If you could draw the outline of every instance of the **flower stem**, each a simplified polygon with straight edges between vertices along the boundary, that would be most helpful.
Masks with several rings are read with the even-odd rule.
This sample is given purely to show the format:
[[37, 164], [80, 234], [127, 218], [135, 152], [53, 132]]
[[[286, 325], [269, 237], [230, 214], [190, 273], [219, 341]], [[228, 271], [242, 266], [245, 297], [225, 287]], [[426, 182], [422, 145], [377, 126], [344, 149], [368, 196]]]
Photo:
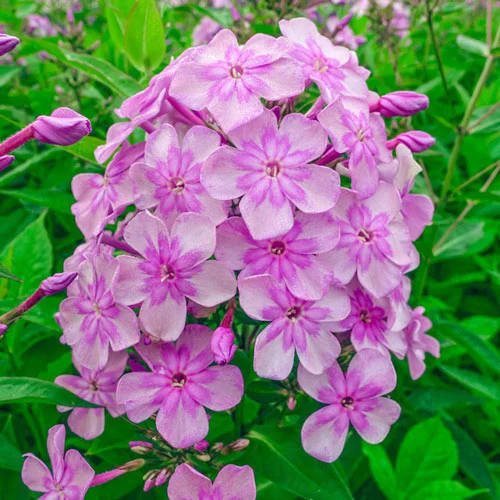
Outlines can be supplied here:
[[0, 144], [0, 156], [6, 155], [15, 150], [30, 140], [34, 138], [32, 127], [28, 126], [13, 135]]
[[12, 323], [33, 307], [44, 297], [46, 296], [44, 292], [39, 288], [29, 297], [26, 300], [10, 311], [0, 316], [0, 324], [8, 325]]

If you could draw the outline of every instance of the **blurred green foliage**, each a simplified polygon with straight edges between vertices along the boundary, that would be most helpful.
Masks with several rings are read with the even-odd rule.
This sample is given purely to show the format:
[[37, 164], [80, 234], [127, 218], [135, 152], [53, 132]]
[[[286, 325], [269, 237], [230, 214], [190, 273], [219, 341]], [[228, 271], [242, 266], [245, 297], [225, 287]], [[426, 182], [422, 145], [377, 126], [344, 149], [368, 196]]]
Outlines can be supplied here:
[[[370, 446], [351, 434], [342, 458], [334, 465], [321, 464], [302, 452], [299, 434], [300, 425], [316, 406], [307, 396], [299, 393], [294, 411], [286, 409], [286, 386], [256, 378], [247, 355], [240, 352], [235, 360], [246, 376], [247, 394], [235, 414], [217, 414], [212, 418], [209, 440], [227, 442], [247, 431], [252, 446], [227, 460], [255, 467], [259, 499], [387, 498], [392, 499], [497, 499], [500, 495], [500, 354], [498, 350], [500, 323], [500, 256], [499, 251], [500, 181], [492, 178], [487, 190], [480, 191], [500, 161], [500, 92], [500, 62], [496, 63], [482, 89], [461, 145], [446, 198], [440, 200], [434, 224], [418, 243], [423, 265], [414, 275], [413, 305], [423, 304], [434, 324], [432, 332], [442, 344], [441, 360], [428, 359], [428, 370], [418, 382], [410, 379], [406, 363], [396, 361], [399, 383], [393, 395], [404, 411], [383, 445]], [[4, 29], [22, 40], [13, 58], [0, 64], [0, 138], [5, 138], [41, 114], [48, 114], [58, 106], [70, 106], [91, 119], [94, 133], [75, 146], [56, 148], [33, 141], [16, 152], [16, 162], [0, 175], [0, 262], [23, 283], [5, 278], [0, 272], [0, 312], [5, 312], [29, 295], [43, 278], [62, 269], [62, 263], [82, 240], [71, 213], [71, 178], [81, 172], [101, 172], [92, 151], [104, 141], [107, 128], [118, 120], [113, 111], [124, 98], [142, 89], [153, 74], [191, 44], [192, 30], [204, 15], [236, 30], [243, 39], [256, 32], [278, 34], [277, 20], [301, 14], [290, 2], [254, 1], [241, 8], [243, 14], [253, 14], [252, 20], [234, 22], [228, 9], [214, 9], [201, 2], [172, 7], [163, 2], [158, 7], [153, 0], [82, 0], [83, 11], [74, 15], [84, 28], [69, 27], [61, 1], [0, 0], [0, 23]], [[431, 107], [417, 116], [390, 123], [391, 135], [408, 128], [422, 129], [436, 137], [436, 146], [417, 158], [426, 167], [415, 188], [438, 201], [449, 166], [459, 127], [489, 53], [486, 37], [486, 8], [462, 2], [413, 1], [410, 37], [390, 42], [375, 21], [356, 17], [351, 24], [355, 33], [367, 36], [367, 43], [358, 50], [360, 62], [372, 71], [369, 86], [381, 94], [403, 88], [429, 94]], [[66, 419], [48, 401], [63, 403], [65, 394], [54, 395], [45, 387], [40, 389], [45, 400], [24, 399], [14, 403], [0, 391], [0, 498], [10, 500], [32, 498], [20, 480], [21, 454], [29, 450], [46, 459], [45, 440], [49, 427]], [[12, 327], [0, 345], [0, 376], [24, 376], [52, 382], [56, 376], [72, 369], [70, 351], [58, 341], [61, 333], [53, 318], [62, 296], [45, 300]], [[81, 449], [99, 473], [134, 458], [126, 443], [137, 438], [134, 428], [125, 421], [109, 419], [104, 435], [89, 443], [72, 435], [68, 443]], [[165, 487], [143, 494], [140, 470], [89, 492], [88, 499], [115, 499], [166, 498]], [[66, 32], [43, 38], [26, 34], [26, 15], [41, 12]], [[346, 8], [323, 4], [321, 11], [346, 13]], [[493, 29], [499, 28], [500, 9], [493, 9]], [[436, 46], [442, 61], [442, 76], [439, 69]], [[425, 7], [430, 4], [435, 8], [429, 17]], [[498, 47], [491, 54], [500, 56]]]

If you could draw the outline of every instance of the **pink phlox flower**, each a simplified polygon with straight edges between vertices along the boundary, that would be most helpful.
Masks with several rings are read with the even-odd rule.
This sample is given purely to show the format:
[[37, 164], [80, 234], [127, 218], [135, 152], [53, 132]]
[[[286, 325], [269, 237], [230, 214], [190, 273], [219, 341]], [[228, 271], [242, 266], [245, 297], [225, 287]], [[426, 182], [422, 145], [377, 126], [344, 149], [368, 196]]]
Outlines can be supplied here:
[[356, 54], [344, 47], [336, 46], [326, 37], [320, 34], [315, 24], [306, 18], [298, 18], [290, 20], [281, 20], [279, 24], [281, 32], [291, 43], [289, 55], [295, 59], [301, 67], [305, 78], [308, 82], [312, 81], [318, 85], [322, 96], [326, 102], [331, 102], [340, 96], [347, 96], [364, 99], [368, 96], [368, 89], [366, 82], [369, 72], [359, 66]]
[[183, 464], [177, 467], [169, 482], [168, 489], [168, 499], [173, 500], [256, 500], [256, 488], [253, 470], [248, 466], [236, 466], [231, 464], [223, 467], [212, 484], [209, 478], [203, 475], [187, 464]]
[[57, 425], [48, 430], [47, 446], [52, 468], [52, 473], [43, 462], [31, 453], [25, 454], [26, 458], [22, 470], [22, 480], [29, 489], [36, 492], [45, 493], [39, 498], [45, 500], [83, 500], [95, 475], [94, 471], [78, 451], [71, 449], [64, 454], [64, 448], [66, 433], [64, 425]]
[[71, 411], [68, 420], [68, 426], [75, 434], [87, 440], [94, 439], [103, 433], [105, 425], [105, 408], [115, 418], [125, 413], [125, 408], [116, 403], [116, 389], [118, 381], [126, 367], [128, 356], [126, 351], [109, 353], [108, 360], [103, 369], [89, 370], [75, 360], [73, 362], [81, 376], [67, 375], [62, 375], [55, 378], [55, 383], [67, 389], [88, 402], [101, 406], [103, 408], [70, 408], [58, 405], [58, 411]]
[[194, 29], [192, 35], [193, 45], [196, 46], [204, 44], [210, 42], [215, 35], [222, 29], [221, 25], [209, 17], [204, 16]]
[[214, 199], [208, 195], [200, 182], [200, 172], [205, 161], [220, 145], [220, 134], [203, 126], [195, 126], [189, 130], [181, 141], [175, 129], [167, 124], [149, 136], [147, 140], [144, 160], [133, 165], [130, 172], [134, 185], [136, 206], [140, 209], [147, 209], [156, 208], [155, 215], [165, 221], [169, 227], [180, 213], [187, 212], [193, 212], [205, 215], [211, 219], [214, 224], [219, 224], [227, 217], [228, 203]]
[[352, 188], [362, 198], [370, 197], [376, 191], [379, 180], [378, 163], [391, 163], [392, 155], [386, 146], [387, 140], [384, 121], [379, 113], [369, 113], [369, 108], [367, 102], [356, 99], [349, 99], [345, 98], [336, 100], [318, 114], [318, 120], [330, 135], [334, 149], [340, 153], [349, 153], [349, 168], [352, 180]]
[[314, 373], [322, 373], [340, 354], [340, 345], [337, 339], [329, 332], [324, 323], [340, 321], [348, 316], [350, 308], [349, 296], [342, 288], [330, 287], [325, 296], [317, 301], [304, 301], [293, 296], [284, 286], [280, 285], [269, 275], [259, 275], [240, 279], [238, 284], [240, 296], [240, 304], [248, 316], [259, 321], [266, 321], [271, 323], [258, 335], [255, 347], [254, 368], [258, 375], [265, 378], [283, 380], [290, 374], [294, 361], [295, 350], [300, 361], [307, 369]]
[[141, 255], [140, 257], [124, 255], [117, 258], [120, 264], [120, 284], [117, 291], [119, 299], [126, 304], [133, 305], [142, 303], [139, 316], [143, 330], [154, 337], [167, 341], [172, 341], [178, 338], [184, 328], [186, 319], [186, 299], [188, 298], [205, 307], [212, 307], [228, 300], [234, 296], [236, 291], [236, 281], [234, 275], [223, 263], [208, 259], [213, 255], [216, 243], [215, 225], [205, 216], [190, 212], [180, 214], [174, 222], [170, 231], [160, 219], [146, 211], [138, 214], [129, 222], [124, 232], [124, 240]]
[[260, 98], [273, 101], [296, 96], [304, 91], [304, 80], [300, 70], [292, 59], [287, 57], [288, 45], [284, 39], [279, 39], [263, 34], [254, 35], [243, 46], [239, 46], [236, 37], [230, 30], [224, 29], [215, 35], [209, 44], [198, 48], [192, 59], [182, 63], [173, 78], [170, 89], [170, 95], [189, 108], [196, 110], [207, 109], [225, 132], [229, 131], [257, 117], [264, 109]]
[[350, 423], [364, 440], [371, 444], [381, 443], [387, 435], [392, 424], [399, 418], [401, 409], [398, 403], [382, 396], [392, 391], [396, 385], [396, 374], [390, 359], [374, 350], [361, 350], [353, 357], [345, 374], [335, 361], [330, 368], [320, 375], [311, 374], [301, 365], [298, 370], [298, 381], [303, 390], [314, 399], [327, 405], [313, 414], [306, 420], [302, 429], [302, 443], [305, 451], [316, 458], [325, 462], [334, 462], [340, 455], [344, 447]]
[[340, 233], [338, 226], [329, 214], [307, 214], [296, 212], [292, 229], [282, 237], [266, 240], [254, 240], [241, 217], [231, 217], [217, 228], [217, 246], [215, 252], [216, 258], [233, 270], [242, 270], [239, 277], [244, 277], [261, 274], [270, 274], [278, 281], [283, 280], [287, 287], [296, 297], [308, 300], [319, 300], [326, 292], [333, 278], [331, 270], [316, 256], [334, 248], [339, 240]]
[[144, 142], [131, 146], [126, 142], [107, 167], [104, 175], [96, 174], [80, 174], [74, 177], [72, 183], [72, 190], [77, 202], [71, 207], [78, 226], [87, 239], [102, 231], [103, 220], [115, 209], [132, 204], [134, 200], [132, 184], [129, 173], [130, 166], [141, 159], [144, 155]]
[[403, 272], [413, 261], [414, 255], [407, 226], [399, 216], [401, 203], [399, 193], [393, 185], [381, 182], [373, 196], [364, 200], [359, 200], [354, 192], [348, 189], [343, 189], [338, 202], [331, 213], [340, 226], [340, 241], [333, 250], [318, 256], [333, 269], [334, 277], [341, 283], [348, 284], [356, 274], [362, 286], [376, 297], [384, 297], [400, 284]]
[[113, 351], [121, 351], [137, 343], [140, 337], [137, 318], [133, 310], [129, 308], [117, 299], [117, 285], [119, 270], [119, 265], [117, 260], [107, 256], [99, 255], [88, 259], [79, 266], [77, 279], [78, 295], [71, 296], [63, 301], [60, 306], [60, 322], [64, 332], [64, 340], [72, 347], [74, 357], [78, 363], [92, 370], [104, 367], [108, 360], [108, 351], [110, 346]]
[[[363, 290], [355, 281], [348, 287], [350, 299], [350, 314], [342, 321], [326, 324], [327, 328], [334, 332], [351, 331], [350, 340], [355, 350], [359, 352], [364, 349], [376, 349], [386, 356], [390, 350], [398, 357], [402, 359], [406, 352], [406, 344], [404, 335], [399, 324], [401, 320], [391, 310], [391, 305], [388, 298], [376, 299]], [[395, 331], [395, 327], [401, 329]]]
[[319, 213], [327, 211], [334, 206], [338, 196], [340, 183], [339, 176], [334, 170], [310, 163], [324, 152], [327, 142], [326, 134], [317, 122], [310, 120], [299, 114], [290, 114], [284, 117], [278, 129], [277, 116], [271, 110], [266, 110], [257, 118], [233, 131], [228, 135], [236, 147], [224, 146], [215, 151], [208, 159], [201, 173], [201, 182], [209, 194], [219, 200], [230, 200], [243, 196], [238, 207], [253, 238], [258, 240], [273, 238], [286, 234], [292, 227], [294, 222], [293, 215], [295, 207], [306, 213]]
[[413, 187], [416, 175], [423, 170], [413, 157], [412, 152], [405, 145], [401, 144], [396, 147], [396, 151], [398, 162], [398, 170], [394, 182], [400, 193], [402, 202], [401, 209], [401, 214], [409, 230], [412, 242], [419, 238], [423, 232], [425, 227], [431, 225], [434, 212], [434, 205], [432, 201], [428, 196], [420, 194], [411, 194], [410, 191]]
[[239, 403], [243, 394], [243, 380], [240, 370], [234, 366], [210, 366], [214, 360], [210, 345], [212, 330], [202, 325], [188, 325], [176, 343], [152, 343], [147, 346], [141, 344], [136, 347], [152, 372], [137, 372], [125, 374], [118, 384], [117, 395], [118, 403], [125, 405], [128, 417], [133, 422], [142, 422], [157, 412], [156, 427], [164, 439], [175, 448], [190, 447], [207, 436], [209, 426], [205, 407], [213, 411], [226, 411]]
[[28, 14], [25, 18], [26, 25], [26, 29], [27, 33], [36, 37], [42, 38], [57, 35], [57, 30], [51, 22], [48, 17], [37, 14]]
[[427, 317], [423, 316], [425, 309], [422, 307], [418, 307], [413, 310], [412, 318], [409, 324], [404, 331], [407, 344], [408, 345], [407, 356], [411, 376], [413, 380], [418, 379], [424, 372], [426, 368], [424, 361], [426, 351], [436, 358], [440, 358], [440, 345], [438, 340], [433, 337], [425, 333], [432, 328], [432, 323]]
[[408, 325], [412, 317], [412, 311], [408, 303], [411, 292], [411, 281], [407, 276], [403, 276], [401, 282], [387, 297], [390, 306], [387, 314], [388, 324], [391, 325], [391, 330], [400, 331]]

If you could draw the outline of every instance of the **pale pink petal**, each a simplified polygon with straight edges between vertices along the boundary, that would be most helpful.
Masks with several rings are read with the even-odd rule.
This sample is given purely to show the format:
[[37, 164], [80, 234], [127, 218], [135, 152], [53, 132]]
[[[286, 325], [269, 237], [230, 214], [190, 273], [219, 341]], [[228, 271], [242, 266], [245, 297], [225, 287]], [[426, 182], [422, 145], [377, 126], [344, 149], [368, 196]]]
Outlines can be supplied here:
[[430, 198], [424, 195], [414, 194], [407, 194], [402, 201], [402, 213], [410, 233], [411, 240], [414, 241], [420, 237], [425, 227], [431, 225], [434, 212], [434, 205]]
[[183, 370], [188, 374], [193, 374], [205, 369], [214, 361], [213, 354], [211, 350], [210, 344], [213, 333], [211, 329], [206, 326], [197, 324], [192, 324], [186, 326], [182, 334], [176, 342], [176, 347], [179, 357], [179, 370]]
[[345, 289], [334, 286], [330, 286], [326, 294], [309, 309], [307, 313], [307, 318], [322, 322], [339, 321], [346, 318], [349, 314], [351, 310], [351, 302], [348, 294]]
[[136, 314], [133, 310], [125, 306], [116, 303], [114, 307], [118, 313], [117, 317], [110, 319], [116, 330], [111, 331], [107, 331], [112, 350], [115, 351], [121, 351], [138, 343], [140, 339], [140, 333]]
[[292, 170], [298, 174], [300, 180], [290, 179], [289, 176], [284, 176], [280, 183], [282, 189], [290, 200], [301, 210], [307, 213], [321, 213], [331, 209], [335, 205], [340, 194], [340, 178], [337, 172], [327, 167], [315, 165], [305, 165]]
[[124, 238], [126, 242], [142, 255], [145, 256], [150, 248], [154, 249], [159, 253], [160, 244], [168, 244], [170, 240], [166, 226], [160, 219], [154, 216], [149, 211], [145, 211], [137, 214], [127, 225], [124, 232]]
[[363, 201], [363, 205], [370, 209], [373, 218], [377, 215], [383, 213], [388, 215], [391, 220], [397, 215], [398, 215], [401, 207], [401, 200], [397, 189], [391, 184], [381, 182], [373, 196]]
[[189, 376], [186, 390], [193, 399], [208, 409], [215, 411], [224, 411], [234, 407], [240, 402], [243, 395], [244, 387], [243, 378], [240, 370], [235, 366], [226, 365], [228, 366], [213, 366], [196, 374]]
[[118, 383], [116, 397], [119, 404], [125, 405], [128, 417], [133, 423], [141, 422], [147, 419], [157, 411], [161, 405], [167, 392], [168, 378], [164, 375], [151, 373], [149, 372], [135, 372], [124, 375]]
[[143, 261], [143, 259], [127, 255], [120, 255], [116, 258], [119, 264], [119, 282], [115, 289], [115, 298], [118, 303], [122, 303], [128, 305], [133, 305], [141, 303], [147, 297], [147, 291], [144, 286], [143, 281], [145, 276], [138, 267]]
[[236, 270], [242, 270], [245, 266], [245, 254], [249, 249], [256, 248], [243, 220], [241, 217], [231, 217], [217, 227], [217, 245], [215, 251], [215, 257], [226, 265], [229, 269]]
[[141, 307], [139, 318], [143, 328], [147, 333], [165, 342], [174, 341], [179, 337], [185, 325], [186, 317], [186, 300], [183, 296], [178, 300], [174, 299], [170, 293], [169, 293], [163, 302], [158, 304], [154, 303], [150, 296], [146, 298]]
[[380, 397], [356, 402], [354, 406], [354, 410], [350, 411], [349, 417], [352, 424], [364, 440], [371, 444], [377, 444], [383, 441], [387, 435], [392, 424], [399, 418], [401, 411], [399, 404], [390, 399]]
[[158, 186], [155, 181], [160, 182], [161, 180], [166, 181], [157, 169], [143, 163], [139, 162], [131, 166], [129, 174], [133, 183], [135, 196], [134, 197], [134, 202], [137, 208], [142, 210], [156, 207], [159, 203], [159, 199], [156, 197], [156, 193]]
[[148, 138], [146, 142], [145, 153], [145, 163], [151, 166], [159, 167], [168, 163], [169, 159], [169, 154], [172, 149], [179, 150], [179, 143], [176, 130], [169, 124], [164, 124], [162, 127], [154, 131]]
[[216, 230], [215, 226], [208, 217], [190, 212], [180, 214], [176, 219], [170, 231], [172, 253], [176, 253], [176, 266], [182, 269], [187, 269], [195, 266], [206, 260], [212, 256], [216, 245]]
[[66, 430], [64, 425], [56, 425], [49, 429], [47, 440], [47, 448], [51, 464], [54, 479], [57, 483], [61, 478], [64, 471], [64, 449], [66, 434]]
[[396, 374], [390, 358], [373, 349], [363, 349], [356, 354], [350, 362], [346, 376], [348, 394], [355, 399], [359, 400], [376, 397], [389, 393], [396, 387]]
[[295, 222], [300, 228], [300, 232], [296, 238], [289, 244], [290, 248], [298, 253], [309, 254], [323, 253], [333, 249], [337, 245], [340, 235], [340, 230], [338, 225], [333, 219], [330, 213], [314, 214], [308, 214], [298, 211], [295, 215]]
[[346, 125], [343, 117], [345, 110], [339, 98], [318, 114], [318, 122], [327, 130], [332, 140], [333, 147], [337, 152], [342, 153], [346, 152], [350, 146], [346, 143], [345, 138], [347, 136], [351, 133], [351, 129]]
[[219, 500], [256, 500], [256, 490], [254, 474], [253, 470], [250, 466], [246, 465], [242, 467], [230, 464], [222, 468], [215, 480], [213, 486], [214, 493], [219, 492]]
[[359, 198], [364, 199], [371, 197], [375, 192], [379, 183], [379, 173], [373, 155], [364, 147], [357, 147], [360, 145], [356, 145], [352, 151], [349, 161], [349, 169], [351, 173], [352, 183], [352, 188], [357, 194]]
[[72, 432], [86, 440], [92, 440], [99, 436], [104, 432], [105, 420], [105, 412], [104, 408], [75, 408], [71, 413], [68, 419], [68, 425]]
[[52, 486], [53, 482], [52, 474], [43, 462], [32, 454], [29, 453], [23, 456], [27, 458], [25, 459], [22, 470], [22, 479], [24, 484], [31, 490], [37, 492], [47, 492], [48, 488]]
[[349, 426], [349, 420], [345, 412], [340, 405], [334, 404], [321, 409], [310, 416], [305, 422], [301, 432], [302, 438], [302, 444], [305, 451], [319, 460], [330, 463], [336, 460], [341, 454], [345, 444]]
[[88, 490], [95, 475], [95, 472], [83, 457], [77, 450], [72, 449], [67, 451], [65, 458], [65, 470], [64, 475], [61, 481], [61, 484], [66, 485], [70, 485], [73, 487], [77, 487], [81, 496], [76, 497], [75, 500], [83, 500]]
[[189, 396], [185, 390], [173, 390], [168, 398], [163, 403], [158, 413], [156, 421], [157, 428], [161, 435], [169, 444], [175, 448], [186, 448], [205, 438], [208, 432], [209, 428], [207, 415], [203, 406], [196, 402]]
[[[386, 296], [399, 286], [403, 275], [401, 267], [381, 255], [378, 259], [373, 254], [367, 266], [358, 265], [357, 272], [358, 278], [361, 284], [373, 295], [378, 298]], [[336, 253], [336, 250], [331, 251]]]
[[244, 194], [246, 190], [240, 183], [240, 178], [246, 174], [246, 171], [241, 168], [238, 164], [238, 159], [241, 154], [238, 150], [228, 146], [222, 146], [213, 153], [206, 161], [202, 169], [200, 179], [203, 186], [208, 193], [217, 200], [229, 200], [237, 198]]
[[168, 486], [168, 492], [167, 492], [169, 500], [198, 500], [201, 498], [206, 497], [210, 498], [212, 490], [212, 483], [208, 478], [197, 471], [189, 465], [185, 463], [177, 467], [174, 473], [171, 477]]
[[297, 375], [299, 384], [306, 393], [314, 399], [322, 403], [331, 404], [339, 402], [346, 394], [346, 385], [344, 375], [338, 363], [335, 360], [327, 370], [320, 374], [313, 374], [308, 371], [300, 364]]
[[184, 155], [187, 151], [192, 155], [191, 165], [202, 162], [203, 162], [220, 146], [221, 138], [219, 133], [204, 126], [195, 126], [188, 130], [182, 141], [182, 151]]
[[284, 322], [280, 321], [276, 321], [267, 326], [259, 335], [255, 344], [254, 361], [254, 369], [260, 377], [276, 380], [283, 380], [289, 376], [293, 366], [295, 349], [294, 348], [290, 333], [285, 332]]
[[[281, 307], [276, 304], [273, 294], [276, 293], [277, 283], [270, 275], [261, 275], [240, 279], [239, 278], [238, 285], [240, 302], [241, 306], [247, 315], [254, 319], [262, 321], [271, 321], [281, 316], [284, 312]], [[285, 292], [282, 292], [281, 296], [286, 297]]]
[[277, 183], [270, 178], [265, 190], [261, 184], [254, 185], [242, 199], [239, 206], [243, 218], [253, 238], [257, 240], [274, 238], [285, 234], [293, 227], [293, 213], [292, 208], [289, 202], [282, 193]]
[[333, 278], [339, 283], [346, 286], [353, 278], [356, 273], [357, 265], [355, 257], [352, 252], [351, 248], [347, 247], [337, 247], [330, 251], [319, 255], [316, 257], [333, 271]]
[[276, 115], [271, 111], [265, 108], [257, 117], [241, 126], [232, 130], [229, 135], [231, 141], [239, 150], [245, 150], [250, 145], [263, 152], [265, 141], [271, 139], [275, 140], [278, 136], [278, 125]]
[[324, 296], [328, 289], [330, 283], [333, 278], [333, 274], [331, 270], [320, 261], [312, 257], [312, 261], [309, 266], [305, 267], [298, 265], [288, 267], [282, 266], [282, 273], [285, 283], [292, 294], [297, 297], [306, 300], [313, 301], [318, 300]]
[[295, 340], [296, 351], [300, 361], [304, 368], [313, 374], [320, 374], [333, 364], [341, 352], [341, 347], [336, 337], [321, 327], [311, 331], [305, 330], [303, 334], [303, 342], [298, 342]]

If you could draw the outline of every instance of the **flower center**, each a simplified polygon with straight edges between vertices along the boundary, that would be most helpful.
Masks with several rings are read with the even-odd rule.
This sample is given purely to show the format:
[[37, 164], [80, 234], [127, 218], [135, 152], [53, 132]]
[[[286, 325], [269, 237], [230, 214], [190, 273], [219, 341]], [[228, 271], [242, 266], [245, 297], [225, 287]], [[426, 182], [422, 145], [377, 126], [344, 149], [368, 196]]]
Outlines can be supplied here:
[[353, 404], [354, 402], [352, 398], [348, 396], [343, 398], [342, 397], [341, 403], [344, 408], [351, 410], [354, 408]]
[[271, 253], [278, 256], [282, 255], [285, 251], [285, 245], [283, 242], [278, 240], [279, 241], [273, 241], [270, 248]]
[[176, 275], [174, 271], [169, 266], [165, 265], [163, 265], [161, 269], [161, 282], [168, 281], [175, 279]]
[[361, 229], [358, 233], [357, 237], [358, 235], [359, 240], [365, 243], [372, 241], [374, 235], [365, 229]]
[[318, 71], [320, 73], [325, 73], [328, 69], [328, 67], [327, 62], [320, 58], [318, 59], [316, 59], [314, 63], [314, 70]]
[[100, 391], [98, 386], [97, 381], [93, 380], [90, 383], [90, 387], [91, 391], [96, 392]]
[[361, 310], [359, 314], [359, 316], [360, 320], [364, 323], [371, 323], [371, 319], [370, 314], [367, 310]]
[[229, 74], [232, 78], [237, 79], [239, 79], [243, 77], [244, 71], [242, 67], [240, 65], [236, 64], [229, 69]]
[[357, 133], [357, 137], [358, 141], [363, 142], [366, 137], [366, 133], [364, 129], [362, 128], [360, 128]]
[[294, 323], [297, 321], [301, 314], [301, 308], [297, 306], [291, 306], [286, 313], [286, 317], [291, 321]]
[[95, 314], [97, 317], [101, 317], [102, 313], [102, 312], [98, 303], [99, 302], [94, 302], [93, 307]]
[[176, 194], [180, 194], [185, 188], [185, 180], [180, 177], [175, 177], [170, 180], [170, 185], [172, 192]]
[[281, 171], [281, 167], [278, 161], [272, 160], [274, 161], [271, 161], [266, 164], [266, 168], [265, 170], [267, 175], [271, 177], [276, 178], [280, 172]]
[[187, 376], [181, 372], [174, 374], [172, 377], [172, 387], [181, 388], [183, 388], [185, 384], [187, 381]]

